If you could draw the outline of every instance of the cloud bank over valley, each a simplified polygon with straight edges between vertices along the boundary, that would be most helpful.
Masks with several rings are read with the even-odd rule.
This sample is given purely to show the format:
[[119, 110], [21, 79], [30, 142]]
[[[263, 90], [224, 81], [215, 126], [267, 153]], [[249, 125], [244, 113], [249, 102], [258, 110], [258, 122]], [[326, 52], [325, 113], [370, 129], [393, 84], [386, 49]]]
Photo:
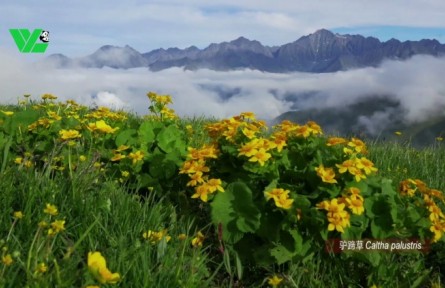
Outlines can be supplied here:
[[388, 121], [394, 121], [394, 117], [407, 124], [425, 120], [434, 115], [443, 116], [445, 111], [445, 82], [442, 75], [445, 70], [445, 58], [437, 58], [429, 56], [416, 56], [406, 61], [387, 61], [375, 68], [367, 68], [331, 73], [316, 74], [306, 73], [291, 73], [287, 74], [267, 73], [251, 70], [242, 70], [223, 72], [207, 70], [188, 71], [181, 68], [172, 68], [152, 73], [146, 68], [123, 69], [101, 68], [87, 68], [57, 69], [43, 63], [32, 63], [26, 62], [16, 56], [0, 50], [0, 60], [5, 68], [0, 71], [0, 100], [2, 104], [9, 103], [14, 104], [24, 94], [31, 94], [33, 99], [39, 99], [41, 94], [50, 93], [58, 96], [61, 101], [73, 99], [84, 105], [91, 105], [95, 104], [134, 112], [143, 115], [148, 113], [148, 100], [145, 93], [152, 91], [162, 94], [169, 94], [174, 98], [172, 108], [181, 116], [213, 116], [219, 118], [232, 116], [244, 111], [253, 111], [262, 119], [271, 120], [291, 110], [324, 109], [343, 111], [353, 109], [354, 105], [372, 97], [384, 97], [395, 105], [358, 119], [371, 132], [385, 126]]

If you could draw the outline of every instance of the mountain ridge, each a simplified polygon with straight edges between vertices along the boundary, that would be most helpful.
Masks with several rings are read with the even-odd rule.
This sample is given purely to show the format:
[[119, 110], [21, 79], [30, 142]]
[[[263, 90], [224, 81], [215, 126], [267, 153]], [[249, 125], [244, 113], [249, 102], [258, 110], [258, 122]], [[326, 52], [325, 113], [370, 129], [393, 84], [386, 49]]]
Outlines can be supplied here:
[[332, 32], [326, 29], [320, 29], [311, 34], [303, 36], [293, 42], [273, 47], [262, 45], [258, 40], [250, 40], [242, 36], [228, 42], [212, 43], [202, 49], [192, 46], [182, 49], [174, 47], [166, 49], [161, 48], [142, 53], [127, 45], [123, 47], [104, 45], [90, 55], [73, 59], [61, 54], [54, 54], [47, 57], [46, 61], [54, 63], [56, 67], [73, 67], [100, 68], [107, 66], [112, 68], [125, 69], [141, 67], [146, 67], [153, 71], [158, 71], [173, 67], [181, 67], [186, 70], [209, 69], [219, 71], [225, 71], [239, 69], [250, 69], [276, 73], [299, 72], [320, 73], [333, 72], [366, 67], [376, 67], [385, 60], [404, 60], [416, 55], [423, 54], [437, 57], [445, 55], [445, 45], [434, 39], [424, 39], [417, 41], [406, 41], [402, 42], [394, 38], [383, 42], [374, 37], [365, 37], [361, 35], [340, 34]]

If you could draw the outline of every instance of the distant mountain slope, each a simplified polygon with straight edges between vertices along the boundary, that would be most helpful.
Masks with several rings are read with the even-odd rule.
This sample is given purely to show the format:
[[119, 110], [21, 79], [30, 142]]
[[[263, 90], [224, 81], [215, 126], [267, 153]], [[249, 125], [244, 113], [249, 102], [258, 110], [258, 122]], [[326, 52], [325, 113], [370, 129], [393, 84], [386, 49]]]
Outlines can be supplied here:
[[[326, 134], [334, 135], [349, 136], [354, 135], [365, 138], [378, 139], [409, 139], [414, 146], [421, 146], [430, 145], [435, 142], [435, 138], [440, 136], [445, 138], [445, 115], [439, 115], [431, 117], [424, 121], [413, 123], [407, 123], [402, 117], [404, 112], [399, 103], [386, 95], [371, 95], [362, 100], [351, 105], [338, 108], [306, 109], [297, 111], [289, 111], [279, 116], [272, 121], [273, 125], [285, 120], [289, 120], [302, 125], [308, 121], [314, 121], [320, 125]], [[396, 130], [403, 132], [401, 137], [395, 135]]]
[[335, 34], [325, 29], [321, 29], [312, 34], [300, 38], [294, 42], [274, 47], [263, 46], [260, 42], [241, 37], [230, 42], [213, 43], [202, 50], [194, 46], [184, 49], [174, 48], [158, 49], [142, 54], [129, 46], [119, 47], [107, 45], [102, 47], [92, 54], [81, 58], [72, 59], [60, 54], [51, 55], [45, 59], [59, 67], [79, 66], [84, 67], [108, 67], [125, 69], [139, 67], [147, 67], [153, 71], [157, 71], [173, 67], [182, 67], [189, 70], [194, 70], [204, 68], [221, 71], [240, 69], [253, 69], [268, 72], [284, 73], [297, 71], [317, 73], [332, 72], [379, 65], [384, 59], [403, 60], [419, 54], [438, 56], [445, 55], [445, 45], [435, 40], [407, 41], [403, 42], [394, 39], [384, 42], [372, 37], [364, 37], [360, 35], [343, 35]]

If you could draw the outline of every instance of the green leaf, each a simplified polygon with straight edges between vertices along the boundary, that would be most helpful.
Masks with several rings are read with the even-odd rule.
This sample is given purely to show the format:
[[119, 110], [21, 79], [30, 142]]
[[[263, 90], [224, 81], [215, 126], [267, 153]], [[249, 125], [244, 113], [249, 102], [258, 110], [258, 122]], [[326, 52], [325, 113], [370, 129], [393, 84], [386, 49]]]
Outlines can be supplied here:
[[142, 141], [150, 145], [155, 141], [156, 135], [163, 126], [163, 124], [158, 122], [150, 121], [146, 121], [140, 125], [138, 132], [139, 138]]
[[176, 126], [170, 125], [160, 131], [156, 138], [158, 142], [158, 146], [166, 153], [168, 153], [172, 152], [176, 150], [185, 150], [185, 146], [186, 146], [184, 141], [182, 138], [183, 135], [181, 131]]
[[381, 256], [379, 251], [367, 251], [369, 252], [357, 253], [353, 253], [354, 257], [360, 260], [364, 261], [368, 263], [374, 267], [379, 267], [379, 266], [381, 262]]
[[278, 265], [280, 265], [291, 260], [292, 260], [293, 257], [295, 252], [289, 250], [289, 249], [282, 245], [278, 245], [278, 246], [272, 249], [271, 250], [271, 255], [275, 257], [276, 260]]
[[128, 129], [120, 132], [116, 137], [116, 138], [115, 142], [117, 147], [121, 146], [122, 145], [126, 145], [131, 146], [138, 142], [136, 140], [134, 137], [136, 134], [136, 130], [134, 129]]
[[237, 242], [241, 238], [243, 233], [254, 232], [259, 228], [261, 214], [254, 204], [252, 198], [252, 192], [246, 184], [242, 182], [235, 182], [230, 184], [226, 187], [225, 192], [218, 192], [211, 204], [212, 211], [211, 212], [212, 221], [215, 225], [222, 224], [223, 230], [223, 236], [224, 240], [233, 243]]
[[311, 246], [309, 241], [303, 244], [303, 239], [301, 234], [296, 229], [292, 229], [288, 231], [282, 231], [281, 236], [281, 243], [272, 249], [271, 250], [270, 254], [275, 257], [276, 261], [280, 265], [291, 260], [297, 256], [304, 258], [309, 250]]

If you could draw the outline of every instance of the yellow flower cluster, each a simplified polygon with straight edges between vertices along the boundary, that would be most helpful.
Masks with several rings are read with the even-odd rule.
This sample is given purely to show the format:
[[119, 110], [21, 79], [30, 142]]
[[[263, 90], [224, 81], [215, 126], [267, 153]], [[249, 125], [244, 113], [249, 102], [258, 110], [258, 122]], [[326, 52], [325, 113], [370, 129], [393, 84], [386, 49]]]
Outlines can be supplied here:
[[172, 99], [170, 95], [159, 95], [153, 92], [148, 92], [147, 95], [150, 101], [166, 105], [168, 104], [172, 104]]
[[242, 135], [248, 139], [253, 139], [261, 130], [266, 128], [266, 123], [263, 121], [259, 121], [255, 119], [254, 113], [250, 112], [244, 112], [239, 115], [211, 124], [207, 124], [205, 128], [208, 132], [209, 136], [215, 140], [220, 137], [224, 137], [228, 141], [234, 143], [240, 131]]
[[347, 172], [352, 175], [353, 175], [356, 181], [359, 182], [364, 179], [366, 179], [366, 176], [378, 171], [378, 169], [374, 167], [374, 164], [368, 159], [364, 157], [358, 158], [354, 157], [351, 159], [345, 160], [344, 162], [340, 164], [336, 164], [336, 166], [340, 174]]
[[321, 128], [319, 125], [312, 121], [308, 121], [305, 125], [300, 125], [287, 120], [285, 120], [276, 126], [278, 128], [283, 132], [286, 133], [287, 137], [298, 137], [307, 138], [312, 135], [322, 135], [323, 133]]
[[367, 148], [364, 142], [361, 140], [357, 138], [352, 137], [350, 141], [347, 141], [346, 139], [339, 137], [328, 137], [326, 145], [329, 146], [334, 146], [342, 144], [344, 144], [343, 152], [347, 155], [356, 155], [357, 153], [366, 154], [367, 154]]
[[[49, 226], [48, 230], [47, 231], [48, 236], [53, 236], [65, 230], [65, 220], [56, 220], [49, 224], [45, 221], [41, 221], [38, 226], [43, 229], [43, 228], [47, 228]], [[46, 215], [47, 214], [51, 216], [57, 216], [58, 214], [58, 210], [56, 206], [52, 204], [48, 203], [47, 202], [46, 206], [43, 211]]]
[[319, 203], [315, 206], [319, 209], [323, 209], [327, 211], [327, 216], [329, 224], [328, 225], [328, 231], [336, 230], [339, 232], [343, 233], [345, 228], [350, 227], [350, 214], [344, 210], [345, 206], [345, 203], [339, 203], [337, 198], [330, 200], [331, 201], [326, 200]]
[[[114, 155], [110, 160], [113, 162], [119, 161], [128, 157], [128, 158], [132, 160], [132, 164], [135, 165], [139, 162], [143, 160], [145, 155], [143, 151], [138, 150], [133, 152], [131, 152], [127, 155], [120, 153], [122, 152], [129, 149], [131, 147], [126, 145], [121, 145], [116, 149], [112, 151]], [[123, 171], [127, 173], [122, 174], [123, 177], [127, 177], [129, 176], [128, 171]]]
[[158, 232], [150, 230], [147, 231], [143, 233], [143, 238], [150, 242], [152, 244], [156, 244], [160, 242], [164, 237], [167, 243], [168, 242], [171, 240], [171, 235], [170, 237], [167, 233], [167, 229], [163, 229], [165, 230], [158, 231]]
[[445, 203], [445, 198], [442, 192], [438, 190], [429, 188], [424, 182], [418, 179], [407, 179], [402, 181], [399, 186], [399, 191], [403, 196], [413, 197], [417, 191], [418, 191], [423, 198], [426, 207], [430, 214], [429, 219], [431, 222], [430, 230], [434, 235], [433, 242], [439, 241], [445, 233], [445, 215], [441, 209], [434, 200], [439, 200]]
[[345, 228], [350, 227], [350, 216], [349, 212], [343, 209], [348, 208], [353, 214], [360, 215], [364, 213], [364, 200], [359, 189], [355, 187], [349, 187], [341, 197], [329, 200], [325, 200], [321, 202], [316, 205], [317, 209], [322, 209], [327, 211], [328, 227], [328, 231], [336, 230], [339, 232], [343, 233]]
[[160, 113], [162, 117], [162, 119], [168, 119], [173, 120], [178, 118], [178, 116], [176, 115], [174, 110], [165, 106], [161, 109]]
[[320, 164], [319, 166], [315, 168], [315, 172], [316, 171], [318, 176], [322, 179], [323, 182], [332, 184], [337, 183], [337, 180], [335, 178], [336, 176], [334, 170], [331, 168], [325, 168], [324, 165]]
[[187, 184], [186, 186], [195, 187], [195, 193], [190, 197], [195, 198], [200, 198], [204, 202], [208, 202], [208, 195], [209, 195], [217, 191], [224, 192], [222, 185], [222, 180], [214, 178], [209, 179], [207, 175], [203, 174], [210, 171], [206, 164], [206, 159], [216, 159], [219, 152], [215, 145], [204, 145], [201, 149], [197, 149], [189, 147], [188, 150], [187, 161], [185, 161], [179, 173], [182, 174], [187, 174], [191, 180]]
[[32, 153], [28, 152], [25, 152], [24, 155], [24, 157], [20, 157], [20, 156], [15, 158], [14, 161], [15, 164], [22, 165], [27, 168], [31, 168], [35, 163], [31, 160], [33, 160], [33, 156]]
[[45, 94], [40, 97], [44, 100], [56, 100], [58, 97], [51, 94], [45, 93], [47, 94]]
[[253, 162], [259, 162], [260, 166], [264, 166], [265, 162], [271, 158], [272, 156], [268, 151], [277, 147], [277, 145], [273, 142], [263, 138], [255, 138], [243, 145], [238, 149], [239, 153], [238, 156], [244, 156], [249, 157], [248, 161]]
[[[170, 95], [159, 95], [153, 92], [149, 92], [147, 95], [148, 99], [155, 105], [150, 107], [150, 111], [151, 109], [154, 113], [159, 112], [161, 120], [163, 119], [167, 119], [172, 120], [178, 119], [178, 116], [176, 115], [174, 110], [167, 107], [168, 104], [172, 104], [172, 99]], [[154, 110], [154, 106], [157, 106], [157, 109], [160, 109], [156, 111]], [[160, 118], [158, 117], [154, 117], [150, 116], [149, 118]]]
[[128, 118], [126, 113], [121, 111], [122, 112], [114, 112], [109, 109], [110, 108], [104, 107], [98, 107], [96, 110], [89, 113], [84, 116], [87, 119], [109, 119], [115, 121], [123, 121], [127, 119]]
[[294, 200], [289, 198], [289, 194], [290, 192], [289, 190], [285, 190], [281, 188], [275, 188], [273, 189], [265, 192], [265, 197], [267, 201], [271, 199], [273, 199], [275, 203], [276, 207], [284, 209], [289, 209], [291, 208], [294, 201]]
[[364, 199], [361, 195], [360, 192], [361, 192], [358, 188], [354, 187], [351, 187], [346, 189], [346, 193], [339, 199], [339, 203], [345, 203], [347, 207], [347, 208], [351, 210], [353, 214], [360, 215], [364, 213]]
[[195, 247], [202, 247], [203, 243], [205, 239], [205, 238], [201, 231], [198, 231], [198, 232], [195, 238], [192, 239], [192, 246]]

